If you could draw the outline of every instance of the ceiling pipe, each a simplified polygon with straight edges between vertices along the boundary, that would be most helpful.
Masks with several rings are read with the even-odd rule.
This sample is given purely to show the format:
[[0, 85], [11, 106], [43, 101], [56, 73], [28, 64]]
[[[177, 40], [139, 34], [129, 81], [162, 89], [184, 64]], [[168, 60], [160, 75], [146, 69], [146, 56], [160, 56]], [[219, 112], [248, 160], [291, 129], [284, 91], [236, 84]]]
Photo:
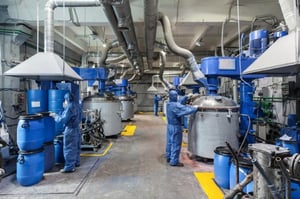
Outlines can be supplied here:
[[138, 48], [136, 36], [134, 28], [133, 23], [129, 2], [128, 0], [124, 0], [120, 3], [112, 3], [112, 5], [108, 3], [103, 3], [103, 9], [106, 16], [112, 28], [115, 35], [116, 35], [120, 45], [128, 58], [133, 66], [136, 61], [141, 74], [143, 73], [143, 62]]
[[126, 54], [123, 54], [117, 57], [106, 59], [105, 63], [106, 62], [108, 64], [113, 63], [117, 63], [127, 58]]
[[136, 77], [138, 73], [136, 71], [132, 76], [132, 77], [128, 79], [128, 83], [129, 82], [133, 81]]
[[154, 46], [156, 37], [157, 21], [158, 4], [158, 0], [144, 0], [144, 9], [145, 33], [145, 37], [146, 49], [147, 59], [148, 69], [151, 70], [153, 65], [153, 58]]
[[134, 26], [133, 19], [131, 13], [131, 9], [130, 5], [129, 0], [123, 0], [122, 4], [112, 4], [114, 10], [118, 20], [118, 27], [119, 31], [121, 31], [127, 43], [127, 50], [130, 51], [132, 58], [136, 60], [141, 72], [143, 72], [144, 68], [143, 67], [143, 62], [138, 45], [137, 39]]
[[172, 84], [171, 84], [166, 80], [165, 80], [163, 76], [164, 70], [166, 63], [166, 52], [162, 50], [158, 53], [160, 53], [160, 65], [159, 78], [162, 83], [163, 84], [165, 88], [169, 89], [173, 89], [174, 88]]
[[192, 52], [186, 49], [179, 47], [175, 42], [173, 36], [169, 19], [167, 16], [160, 12], [159, 11], [158, 18], [158, 19], [162, 25], [165, 39], [168, 47], [174, 54], [181, 56], [185, 58], [187, 63], [189, 66], [192, 73], [193, 79], [194, 81], [203, 86], [207, 87], [207, 83], [206, 79], [203, 74], [198, 67], [198, 65]]
[[45, 31], [44, 48], [44, 52], [54, 52], [54, 9], [58, 7], [93, 7], [100, 6], [102, 1], [100, 0], [48, 0], [46, 4], [45, 5], [46, 16], [45, 23]]
[[112, 41], [114, 42], [110, 42], [103, 47], [101, 52], [101, 56], [98, 62], [98, 66], [105, 66], [106, 64], [106, 60], [108, 56], [108, 52], [113, 48], [115, 48], [119, 47], [119, 42], [117, 41]]

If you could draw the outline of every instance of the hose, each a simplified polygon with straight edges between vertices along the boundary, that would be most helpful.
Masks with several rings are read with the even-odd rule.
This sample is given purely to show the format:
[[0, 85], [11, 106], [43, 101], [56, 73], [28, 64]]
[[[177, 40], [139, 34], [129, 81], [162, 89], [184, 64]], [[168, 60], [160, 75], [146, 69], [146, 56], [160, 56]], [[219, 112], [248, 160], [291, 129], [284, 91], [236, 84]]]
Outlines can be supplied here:
[[234, 188], [230, 190], [230, 192], [229, 193], [225, 195], [224, 199], [233, 199], [237, 193], [242, 192], [243, 188], [250, 183], [253, 179], [253, 172], [252, 172], [246, 176], [241, 183], [236, 184]]

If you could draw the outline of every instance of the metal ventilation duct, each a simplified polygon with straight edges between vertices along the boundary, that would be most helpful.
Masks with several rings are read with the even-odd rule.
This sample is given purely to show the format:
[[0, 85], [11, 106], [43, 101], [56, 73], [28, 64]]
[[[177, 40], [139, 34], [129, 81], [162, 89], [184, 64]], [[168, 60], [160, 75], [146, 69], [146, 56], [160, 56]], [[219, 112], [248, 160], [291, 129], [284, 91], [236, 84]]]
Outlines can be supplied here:
[[280, 5], [287, 25], [289, 29], [289, 34], [286, 36], [280, 38], [273, 44], [261, 55], [242, 73], [245, 74], [265, 74], [271, 76], [275, 76], [294, 75], [300, 72], [299, 45], [300, 47], [300, 20], [298, 7], [295, 5], [296, 1], [279, 0]]
[[52, 80], [56, 81], [65, 80], [82, 80], [80, 76], [63, 60], [59, 56], [55, 54], [50, 52], [46, 53], [40, 53], [36, 54], [3, 74], [7, 76], [12, 76], [38, 80]]
[[67, 63], [54, 53], [54, 37], [53, 39], [54, 31], [54, 9], [58, 7], [91, 7], [100, 6], [100, 0], [48, 0], [45, 6], [46, 16], [45, 22], [45, 26], [44, 53], [38, 53], [15, 67], [9, 70], [4, 74], [9, 76], [24, 77], [29, 79], [48, 80], [55, 80], [59, 81], [68, 80], [81, 80], [81, 77], [77, 75]]

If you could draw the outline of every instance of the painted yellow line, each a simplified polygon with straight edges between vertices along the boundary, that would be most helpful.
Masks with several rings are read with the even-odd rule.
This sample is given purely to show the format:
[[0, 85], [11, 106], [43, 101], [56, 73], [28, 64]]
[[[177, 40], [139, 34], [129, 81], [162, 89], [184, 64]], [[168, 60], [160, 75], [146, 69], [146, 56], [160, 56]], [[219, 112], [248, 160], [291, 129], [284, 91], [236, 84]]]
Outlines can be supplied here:
[[182, 142], [181, 146], [183, 147], [187, 147], [187, 143]]
[[216, 184], [214, 180], [214, 176], [213, 172], [194, 172], [194, 174], [199, 183], [200, 186], [203, 190], [209, 199], [222, 199], [224, 198], [224, 194], [223, 193], [220, 189]]
[[166, 117], [164, 116], [162, 116], [163, 121], [166, 123], [167, 123]]
[[111, 148], [113, 144], [111, 141], [105, 150], [102, 154], [91, 153], [87, 154], [88, 153], [80, 154], [81, 157], [101, 157], [106, 155]]
[[122, 136], [133, 136], [135, 134], [136, 126], [134, 125], [126, 125], [122, 132], [121, 133]]

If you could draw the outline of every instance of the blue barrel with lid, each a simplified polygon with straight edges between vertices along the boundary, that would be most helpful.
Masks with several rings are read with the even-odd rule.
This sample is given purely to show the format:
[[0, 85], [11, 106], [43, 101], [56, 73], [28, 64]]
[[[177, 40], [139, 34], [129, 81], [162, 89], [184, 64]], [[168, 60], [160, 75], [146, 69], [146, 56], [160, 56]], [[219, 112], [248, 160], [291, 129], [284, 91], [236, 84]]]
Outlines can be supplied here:
[[28, 186], [36, 184], [41, 181], [44, 173], [44, 161], [45, 157], [44, 153], [43, 148], [37, 150], [28, 152], [29, 151], [19, 151], [19, 153], [17, 161], [16, 174], [17, 181], [20, 185], [24, 186]]
[[44, 135], [45, 128], [44, 123], [42, 119], [42, 115], [38, 114], [34, 114], [36, 115], [27, 115], [21, 116], [19, 117], [19, 121], [17, 127], [17, 144], [20, 150], [25, 151], [30, 151], [38, 149], [42, 147], [45, 138]]
[[33, 90], [28, 90], [27, 93], [27, 106], [28, 114], [34, 114], [48, 111], [48, 90], [39, 90], [35, 89]]
[[224, 146], [218, 146], [214, 151], [215, 155], [214, 156], [214, 174], [216, 183], [222, 188], [229, 189], [229, 178], [230, 174], [229, 174], [232, 156], [228, 147]]

